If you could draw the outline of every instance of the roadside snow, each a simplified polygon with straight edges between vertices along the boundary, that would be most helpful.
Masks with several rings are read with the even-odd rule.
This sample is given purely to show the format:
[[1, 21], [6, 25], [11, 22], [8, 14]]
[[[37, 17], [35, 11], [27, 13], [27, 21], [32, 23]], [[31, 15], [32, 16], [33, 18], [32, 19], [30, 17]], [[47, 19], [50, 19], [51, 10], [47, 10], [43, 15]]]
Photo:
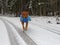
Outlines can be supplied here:
[[8, 35], [8, 33], [3, 22], [0, 20], [0, 45], [11, 45], [10, 42]]

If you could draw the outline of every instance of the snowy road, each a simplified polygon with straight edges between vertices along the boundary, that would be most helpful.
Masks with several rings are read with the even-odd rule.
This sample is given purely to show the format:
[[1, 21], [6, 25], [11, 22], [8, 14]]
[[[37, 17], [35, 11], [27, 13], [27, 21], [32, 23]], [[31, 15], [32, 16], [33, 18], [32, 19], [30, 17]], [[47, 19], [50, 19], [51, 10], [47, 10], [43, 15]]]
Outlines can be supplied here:
[[[23, 33], [21, 30], [21, 29], [19, 29], [17, 26], [7, 20], [0, 18], [4, 23], [6, 27], [9, 35], [10, 41], [11, 42], [11, 45], [36, 45], [36, 43], [28, 35], [26, 35], [26, 33]], [[14, 36], [16, 33], [14, 34], [12, 30], [14, 30], [12, 29], [14, 27], [17, 33], [19, 34], [18, 36]], [[22, 40], [19, 41], [19, 39], [18, 36], [21, 36]], [[12, 27], [9, 24], [11, 24], [13, 27]], [[8, 23], [10, 23], [8, 24]], [[24, 40], [22, 41], [22, 40]], [[17, 39], [16, 38], [17, 38]], [[19, 41], [19, 42], [18, 42]]]
[[[14, 45], [15, 42], [16, 42], [16, 45], [60, 45], [60, 25], [57, 25], [57, 24], [47, 24], [47, 22], [44, 22], [48, 20], [43, 20], [43, 21], [41, 20], [40, 19], [38, 20], [38, 18], [37, 19], [36, 18], [35, 19], [34, 18], [32, 18], [32, 21], [29, 23], [29, 28], [28, 31], [26, 31], [23, 33], [21, 28], [22, 28], [21, 24], [20, 23], [19, 17], [3, 17], [1, 19], [4, 23], [7, 29], [9, 34], [10, 33], [9, 35], [11, 35], [11, 36], [9, 36], [11, 41], [11, 44], [13, 44]], [[13, 28], [15, 28], [13, 29]], [[15, 38], [13, 39], [13, 38]], [[15, 40], [13, 41], [13, 40]], [[55, 20], [55, 19], [54, 19]], [[36, 21], [37, 21], [37, 22]], [[12, 33], [12, 34], [11, 34]], [[12, 39], [12, 40], [11, 39]]]

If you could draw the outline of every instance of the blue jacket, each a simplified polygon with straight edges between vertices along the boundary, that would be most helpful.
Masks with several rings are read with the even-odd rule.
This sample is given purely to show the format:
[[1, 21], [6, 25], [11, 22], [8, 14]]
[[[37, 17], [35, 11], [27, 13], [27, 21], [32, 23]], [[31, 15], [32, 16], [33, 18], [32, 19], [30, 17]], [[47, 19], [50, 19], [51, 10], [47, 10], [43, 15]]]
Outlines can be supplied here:
[[26, 22], [31, 21], [31, 19], [29, 15], [27, 18], [23, 18], [21, 14], [20, 19], [21, 22]]

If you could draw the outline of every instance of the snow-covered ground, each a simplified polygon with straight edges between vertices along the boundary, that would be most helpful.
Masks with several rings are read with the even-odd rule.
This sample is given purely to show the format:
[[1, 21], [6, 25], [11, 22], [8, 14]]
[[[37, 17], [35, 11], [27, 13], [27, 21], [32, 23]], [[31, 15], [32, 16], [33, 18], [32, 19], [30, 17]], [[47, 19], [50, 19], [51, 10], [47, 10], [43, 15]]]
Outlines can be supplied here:
[[[29, 26], [28, 31], [25, 31], [26, 34], [38, 45], [60, 45], [60, 24], [56, 24], [56, 17], [32, 17], [32, 21], [30, 23], [29, 21]], [[4, 18], [6, 20], [10, 21], [11, 22], [22, 30], [22, 27], [20, 22], [20, 18], [18, 17], [1, 17]], [[48, 23], [48, 21], [51, 21], [51, 23]]]

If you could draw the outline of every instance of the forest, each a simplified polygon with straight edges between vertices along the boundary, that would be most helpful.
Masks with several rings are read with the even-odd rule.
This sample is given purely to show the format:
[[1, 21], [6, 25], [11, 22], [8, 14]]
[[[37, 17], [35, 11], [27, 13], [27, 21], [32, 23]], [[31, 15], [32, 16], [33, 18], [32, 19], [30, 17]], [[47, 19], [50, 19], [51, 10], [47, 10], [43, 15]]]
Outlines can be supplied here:
[[20, 16], [18, 15], [22, 13], [20, 12], [24, 9], [28, 9], [30, 12], [30, 14], [36, 16], [36, 15], [41, 16], [53, 16], [60, 15], [60, 0], [0, 0], [0, 13], [5, 14], [5, 13], [12, 14], [16, 14], [16, 16]]

